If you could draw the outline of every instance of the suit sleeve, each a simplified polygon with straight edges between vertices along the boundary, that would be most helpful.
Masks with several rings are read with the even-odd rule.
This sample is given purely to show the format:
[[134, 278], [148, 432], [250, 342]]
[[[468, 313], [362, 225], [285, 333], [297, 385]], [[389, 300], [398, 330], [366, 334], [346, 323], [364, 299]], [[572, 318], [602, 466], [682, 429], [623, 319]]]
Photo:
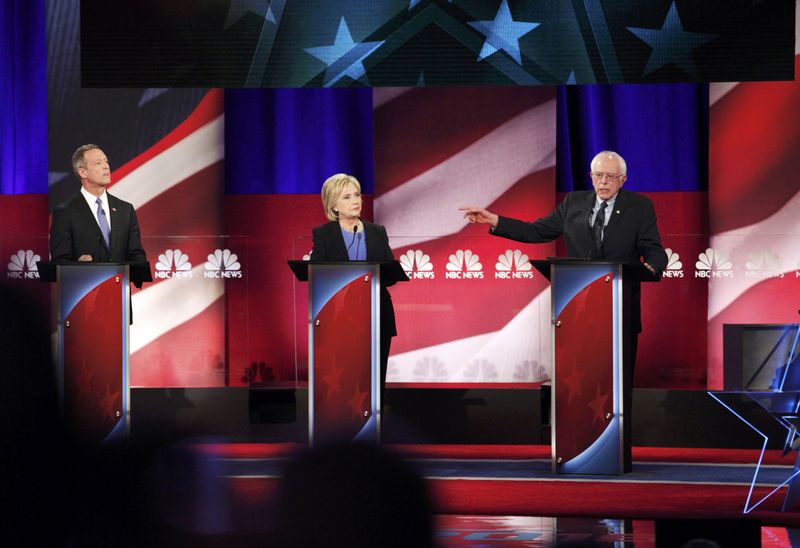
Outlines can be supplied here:
[[[382, 241], [383, 245], [383, 257], [380, 259], [383, 261], [391, 261], [395, 260], [394, 254], [389, 244], [388, 234], [384, 226], [380, 225], [379, 227]], [[386, 288], [397, 283], [396, 281], [388, 281], [383, 284]]]
[[52, 261], [62, 261], [75, 259], [72, 255], [72, 240], [73, 236], [68, 217], [68, 214], [65, 208], [61, 207], [54, 210], [53, 215], [50, 233], [50, 253]]
[[637, 248], [640, 255], [649, 264], [655, 269], [657, 274], [660, 275], [667, 265], [667, 255], [661, 243], [660, 236], [657, 225], [655, 210], [651, 201], [647, 199], [646, 204], [640, 224], [637, 242]]
[[555, 210], [545, 217], [533, 222], [527, 222], [500, 216], [497, 225], [492, 234], [524, 243], [544, 243], [552, 241], [563, 233], [566, 208], [566, 199]]
[[326, 251], [325, 239], [322, 232], [322, 227], [317, 227], [312, 230], [313, 247], [311, 254], [311, 260], [320, 261], [329, 260]]
[[128, 247], [127, 260], [137, 262], [142, 262], [146, 261], [146, 253], [142, 245], [140, 231], [137, 217], [134, 209], [131, 207], [131, 216], [128, 239]]

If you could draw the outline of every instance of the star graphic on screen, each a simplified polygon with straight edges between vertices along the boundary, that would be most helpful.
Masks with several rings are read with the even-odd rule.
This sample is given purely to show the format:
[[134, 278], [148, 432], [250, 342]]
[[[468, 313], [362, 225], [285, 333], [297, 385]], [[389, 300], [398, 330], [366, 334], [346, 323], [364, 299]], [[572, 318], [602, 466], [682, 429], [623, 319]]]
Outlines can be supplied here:
[[355, 81], [365, 76], [366, 70], [362, 61], [385, 42], [384, 41], [366, 42], [359, 43], [354, 42], [344, 17], [342, 16], [333, 45], [303, 48], [308, 53], [327, 64], [324, 82], [324, 86], [331, 86], [346, 75]]
[[596, 388], [596, 394], [594, 399], [588, 403], [589, 408], [593, 411], [595, 421], [599, 420], [601, 423], [605, 421], [606, 409], [606, 404], [609, 397], [609, 393], [602, 393], [599, 384]]
[[582, 369], [573, 365], [569, 375], [564, 377], [563, 381], [561, 381], [568, 391], [568, 398], [567, 403], [570, 404], [573, 398], [582, 394], [581, 384], [585, 373]]
[[347, 402], [355, 417], [364, 417], [364, 412], [367, 411], [366, 404], [366, 400], [368, 395], [368, 391], [361, 390], [360, 385], [358, 385], [352, 397]]
[[320, 378], [327, 389], [326, 394], [326, 401], [330, 401], [331, 397], [335, 394], [341, 392], [341, 382], [344, 371], [344, 367], [342, 366], [338, 367], [332, 366], [330, 370]]
[[[412, 9], [422, 1], [423, 0], [410, 0], [408, 9], [409, 11]], [[453, 0], [447, 0], [448, 3], [452, 3]]]
[[249, 12], [255, 13], [257, 15], [272, 23], [277, 22], [271, 9], [271, 0], [231, 0], [230, 6], [224, 27], [226, 30]]
[[470, 22], [468, 24], [486, 36], [486, 40], [483, 45], [478, 58], [479, 61], [486, 58], [499, 50], [503, 50], [519, 64], [522, 64], [518, 39], [538, 27], [541, 23], [514, 21], [506, 0], [503, 0], [494, 20]]
[[676, 65], [693, 78], [697, 78], [696, 69], [691, 53], [693, 49], [714, 39], [717, 35], [704, 33], [686, 32], [679, 17], [676, 5], [674, 1], [660, 29], [649, 29], [633, 27], [627, 27], [629, 31], [653, 48], [651, 52], [644, 70], [643, 75], [651, 73], [661, 67], [672, 63]]

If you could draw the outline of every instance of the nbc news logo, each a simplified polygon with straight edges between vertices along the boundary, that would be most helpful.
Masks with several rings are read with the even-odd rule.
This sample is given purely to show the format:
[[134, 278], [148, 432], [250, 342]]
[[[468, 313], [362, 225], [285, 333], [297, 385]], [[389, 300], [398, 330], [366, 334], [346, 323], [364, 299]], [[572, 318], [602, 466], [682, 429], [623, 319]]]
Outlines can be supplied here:
[[242, 278], [243, 274], [241, 270], [241, 266], [238, 260], [238, 256], [227, 249], [218, 249], [213, 253], [208, 255], [208, 259], [204, 266], [205, 270], [204, 275], [205, 278], [225, 278], [229, 279], [234, 278]]
[[670, 248], [666, 248], [665, 251], [668, 258], [667, 265], [662, 274], [662, 277], [669, 278], [684, 278], [684, 273], [682, 269], [682, 263], [679, 254]]
[[779, 256], [771, 250], [764, 250], [753, 253], [747, 258], [745, 274], [746, 278], [753, 278], [757, 279], [768, 278], [784, 278]]
[[473, 254], [471, 250], [459, 250], [454, 254], [450, 255], [446, 268], [445, 277], [449, 279], [484, 279], [484, 274], [482, 271], [482, 265], [479, 261], [479, 256]]
[[532, 279], [534, 275], [530, 261], [528, 256], [517, 249], [513, 251], [509, 249], [504, 253], [498, 256], [497, 262], [495, 266], [496, 271], [495, 276], [496, 279]]
[[709, 248], [704, 252], [700, 252], [696, 266], [695, 277], [700, 278], [733, 278], [732, 264], [727, 255], [717, 250]]
[[187, 255], [183, 253], [180, 249], [169, 249], [158, 256], [158, 260], [155, 266], [156, 271], [155, 274], [156, 278], [166, 279], [167, 278], [191, 278], [192, 274], [191, 270], [192, 266]]
[[435, 279], [435, 274], [433, 271], [433, 264], [431, 263], [429, 255], [425, 254], [420, 250], [410, 250], [400, 256], [399, 261], [404, 270], [410, 279]]
[[7, 278], [14, 279], [39, 279], [39, 274], [36, 262], [40, 260], [40, 256], [31, 250], [20, 250], [10, 257], [10, 261], [7, 266], [8, 270], [7, 274]]

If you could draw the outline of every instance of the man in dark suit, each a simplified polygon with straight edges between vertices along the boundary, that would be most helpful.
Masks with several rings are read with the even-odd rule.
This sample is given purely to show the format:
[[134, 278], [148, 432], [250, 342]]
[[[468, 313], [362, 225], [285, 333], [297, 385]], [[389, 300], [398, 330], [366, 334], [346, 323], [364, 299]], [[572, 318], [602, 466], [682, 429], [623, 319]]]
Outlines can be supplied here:
[[[627, 177], [626, 161], [614, 151], [602, 151], [595, 156], [590, 165], [593, 191], [578, 191], [569, 193], [557, 208], [547, 216], [534, 222], [526, 222], [499, 216], [481, 207], [463, 207], [464, 215], [470, 222], [490, 224], [492, 234], [527, 243], [549, 242], [562, 235], [565, 239], [567, 255], [572, 258], [632, 262], [641, 262], [657, 278], [666, 267], [668, 258], [661, 244], [653, 203], [647, 197], [622, 189]], [[633, 387], [633, 374], [638, 338], [642, 330], [639, 282], [631, 282], [630, 287], [630, 323], [625, 335], [628, 341], [627, 386]], [[632, 389], [625, 392], [625, 407], [630, 414]], [[630, 419], [624, 422], [630, 440]]]
[[78, 148], [72, 156], [72, 166], [82, 185], [79, 194], [54, 210], [50, 234], [50, 255], [53, 262], [81, 261], [120, 262], [125, 261], [146, 262], [146, 254], [141, 243], [138, 221], [132, 205], [111, 195], [105, 190], [111, 180], [108, 158], [97, 145], [88, 144]]

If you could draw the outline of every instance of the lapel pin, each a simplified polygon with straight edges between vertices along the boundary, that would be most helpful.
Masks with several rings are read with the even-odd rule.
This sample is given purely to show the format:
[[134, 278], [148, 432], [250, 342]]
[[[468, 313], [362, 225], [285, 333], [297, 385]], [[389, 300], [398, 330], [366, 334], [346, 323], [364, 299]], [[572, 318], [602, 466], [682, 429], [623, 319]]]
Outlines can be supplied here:
[[621, 214], [621, 212], [618, 208], [616, 211], [616, 214]]
[[[115, 207], [114, 209], [113, 207], [111, 208], [112, 212], [116, 212], [117, 211]], [[620, 212], [618, 211], [617, 211], [618, 213]]]

